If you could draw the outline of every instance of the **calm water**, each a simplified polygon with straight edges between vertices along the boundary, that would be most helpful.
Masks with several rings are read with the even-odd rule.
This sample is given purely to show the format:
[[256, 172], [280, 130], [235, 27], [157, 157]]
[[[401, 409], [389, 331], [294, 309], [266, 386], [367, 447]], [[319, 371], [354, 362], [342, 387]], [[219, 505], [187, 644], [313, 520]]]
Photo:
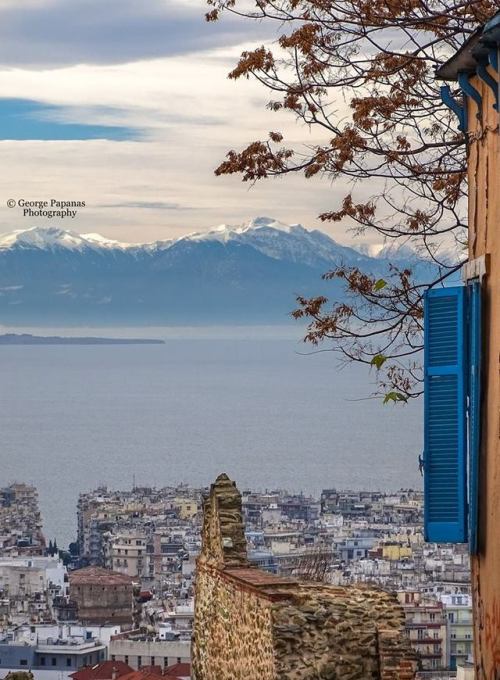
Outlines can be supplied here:
[[224, 470], [241, 485], [260, 489], [279, 487], [316, 493], [327, 486], [384, 489], [421, 485], [417, 462], [421, 447], [421, 405], [385, 406], [374, 400], [356, 401], [373, 391], [367, 371], [351, 367], [338, 371], [331, 353], [301, 356], [304, 346], [291, 339], [256, 338], [250, 339], [169, 339], [165, 346], [0, 347], [0, 386], [1, 486], [16, 480], [32, 482], [38, 487], [47, 538], [57, 535], [60, 546], [73, 539], [75, 534], [77, 493], [105, 483], [112, 488], [130, 488], [132, 483], [160, 485], [184, 482], [205, 486]]

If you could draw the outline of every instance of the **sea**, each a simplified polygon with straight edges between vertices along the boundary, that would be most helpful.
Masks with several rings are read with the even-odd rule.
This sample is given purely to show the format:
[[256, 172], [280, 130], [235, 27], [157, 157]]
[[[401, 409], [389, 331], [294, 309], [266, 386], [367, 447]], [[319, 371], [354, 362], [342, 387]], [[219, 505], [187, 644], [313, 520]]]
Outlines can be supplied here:
[[103, 484], [113, 489], [130, 489], [133, 485], [160, 486], [187, 483], [194, 486], [208, 486], [220, 472], [225, 472], [243, 488], [262, 490], [280, 488], [318, 495], [326, 487], [386, 490], [422, 486], [417, 459], [422, 450], [422, 403], [383, 405], [381, 398], [373, 398], [376, 374], [365, 367], [339, 364], [336, 354], [329, 351], [318, 352], [303, 343], [296, 327], [222, 329], [86, 329], [42, 329], [39, 334], [98, 335], [108, 337], [148, 337], [165, 339], [165, 345], [69, 346], [0, 346], [0, 486], [21, 480], [37, 485], [47, 541], [56, 537], [60, 547], [75, 539], [77, 495]]

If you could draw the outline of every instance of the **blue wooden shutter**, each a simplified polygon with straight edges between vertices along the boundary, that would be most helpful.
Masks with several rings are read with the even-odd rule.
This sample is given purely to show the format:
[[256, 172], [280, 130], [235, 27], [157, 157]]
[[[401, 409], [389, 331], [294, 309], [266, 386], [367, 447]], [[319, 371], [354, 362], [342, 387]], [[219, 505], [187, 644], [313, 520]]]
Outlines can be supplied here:
[[424, 386], [424, 532], [426, 540], [432, 542], [463, 542], [467, 540], [466, 506], [467, 480], [466, 463], [467, 439], [466, 408], [467, 378], [466, 355], [466, 287], [453, 287], [427, 291], [425, 299]]
[[469, 361], [470, 365], [469, 376], [469, 549], [471, 554], [477, 554], [477, 549], [478, 503], [479, 499], [478, 492], [478, 477], [480, 442], [481, 372], [481, 285], [479, 281], [474, 281], [469, 287]]

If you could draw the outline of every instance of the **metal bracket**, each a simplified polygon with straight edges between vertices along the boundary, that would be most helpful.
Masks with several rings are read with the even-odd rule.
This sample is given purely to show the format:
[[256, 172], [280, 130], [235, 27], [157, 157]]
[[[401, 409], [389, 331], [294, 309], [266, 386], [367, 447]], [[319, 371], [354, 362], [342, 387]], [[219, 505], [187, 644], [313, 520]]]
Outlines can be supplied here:
[[488, 59], [490, 64], [494, 70], [498, 73], [499, 68], [498, 59], [498, 50], [495, 46], [495, 48], [489, 50], [488, 55]]
[[461, 274], [462, 281], [466, 283], [471, 280], [479, 278], [480, 283], [482, 283], [482, 279], [489, 274], [490, 268], [490, 253], [486, 254], [472, 260], [467, 261], [462, 265]]
[[493, 107], [497, 112], [499, 109], [499, 83], [491, 75], [487, 70], [485, 62], [481, 61], [478, 65], [477, 72], [478, 76], [492, 91], [495, 97], [495, 103]]
[[441, 98], [444, 104], [458, 117], [459, 122], [458, 129], [465, 133], [467, 130], [467, 114], [465, 106], [461, 106], [453, 96], [452, 96], [450, 87], [447, 85], [443, 85], [440, 89]]
[[465, 95], [471, 97], [475, 101], [478, 108], [477, 118], [479, 119], [482, 118], [482, 99], [481, 95], [477, 89], [470, 83], [470, 74], [461, 71], [458, 75], [458, 82], [461, 88]]

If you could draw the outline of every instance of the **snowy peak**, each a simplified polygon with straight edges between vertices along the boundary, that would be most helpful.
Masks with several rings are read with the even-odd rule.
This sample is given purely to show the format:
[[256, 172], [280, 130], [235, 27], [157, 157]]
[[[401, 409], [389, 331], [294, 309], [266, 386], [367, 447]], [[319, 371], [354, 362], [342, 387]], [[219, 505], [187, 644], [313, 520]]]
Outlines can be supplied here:
[[218, 243], [228, 247], [241, 246], [250, 247], [261, 254], [273, 259], [311, 267], [322, 267], [326, 270], [330, 267], [343, 263], [353, 266], [367, 266], [371, 263], [382, 260], [401, 261], [414, 259], [416, 254], [407, 247], [399, 248], [392, 246], [367, 248], [362, 245], [358, 248], [342, 246], [322, 231], [305, 229], [301, 224], [286, 224], [270, 217], [261, 216], [239, 225], [222, 224], [204, 232], [196, 232], [180, 238], [145, 244], [130, 244], [107, 238], [97, 233], [78, 233], [56, 227], [34, 227], [0, 235], [0, 251], [12, 249], [35, 249], [49, 251], [64, 250], [76, 253], [92, 251], [98, 253], [109, 251], [118, 251], [151, 256], [164, 253], [175, 246]]
[[98, 234], [79, 234], [75, 232], [54, 227], [34, 227], [27, 229], [14, 231], [0, 236], [0, 250], [12, 249], [14, 248], [48, 250], [62, 249], [74, 251], [81, 251], [90, 248], [94, 249], [111, 248], [122, 248], [129, 247], [129, 244], [125, 244], [105, 238]]
[[273, 229], [287, 234], [298, 233], [307, 233], [307, 230], [299, 223], [286, 224], [275, 219], [261, 216], [263, 217], [257, 217], [249, 221], [245, 226], [241, 227], [241, 233], [249, 231], [255, 231], [261, 229]]
[[237, 225], [222, 224], [204, 232], [197, 232], [177, 239], [167, 240], [146, 244], [128, 244], [107, 238], [97, 233], [79, 233], [54, 227], [34, 227], [23, 230], [18, 230], [0, 236], [0, 250], [11, 249], [24, 249], [85, 251], [89, 249], [96, 251], [129, 249], [135, 252], [142, 251], [146, 253], [164, 252], [176, 245], [188, 243], [220, 243], [226, 245], [235, 244], [248, 246], [273, 259], [299, 262], [310, 266], [325, 262], [335, 262], [342, 250], [347, 250], [352, 254], [356, 252], [351, 249], [344, 249], [327, 235], [319, 231], [309, 231], [299, 224], [286, 224], [269, 217], [257, 217], [243, 224]]
[[121, 249], [126, 248], [131, 248], [135, 245], [107, 238], [97, 233], [86, 233], [80, 235], [83, 240], [87, 243], [97, 247], [108, 248], [117, 248]]
[[[325, 233], [318, 230], [308, 230], [300, 224], [286, 224], [269, 217], [258, 217], [240, 225], [231, 225], [223, 224], [201, 233], [194, 233], [180, 239], [175, 243], [184, 242], [218, 242], [225, 245], [234, 244], [249, 246], [268, 257], [278, 260], [285, 260], [310, 266], [336, 264], [347, 255], [349, 260], [361, 261], [367, 258], [351, 248], [341, 246]], [[165, 245], [158, 244], [159, 247], [165, 248]]]
[[209, 240], [217, 240], [221, 242], [226, 242], [231, 239], [252, 232], [273, 230], [287, 234], [295, 232], [304, 232], [308, 231], [301, 225], [297, 224], [288, 225], [272, 218], [266, 217], [258, 217], [240, 225], [234, 225], [222, 224], [212, 228], [205, 232], [195, 232], [181, 239], [196, 241]]
[[377, 258], [390, 260], [394, 262], [401, 261], [410, 261], [416, 258], [416, 254], [413, 249], [406, 245], [401, 245], [397, 243], [391, 242], [380, 249], [377, 254]]
[[122, 242], [105, 237], [96, 232], [79, 234], [71, 230], [67, 230], [56, 227], [43, 227], [37, 226], [26, 229], [19, 229], [6, 234], [0, 234], [0, 250], [12, 248], [25, 248], [47, 250], [58, 248], [77, 251], [89, 248], [96, 249], [143, 249], [147, 251], [158, 250], [165, 250], [177, 243], [189, 241], [194, 242], [211, 241], [223, 243], [234, 241], [243, 242], [259, 234], [259, 238], [267, 239], [293, 235], [298, 237], [310, 234], [302, 225], [296, 224], [288, 225], [269, 217], [259, 217], [241, 225], [219, 225], [205, 232], [197, 232], [175, 239], [165, 240], [142, 244], [133, 244]]
[[363, 255], [374, 258], [378, 257], [380, 252], [383, 250], [384, 246], [381, 244], [369, 244], [363, 243], [365, 244], [360, 244], [355, 246], [356, 250]]
[[0, 249], [7, 249], [17, 247], [44, 249], [56, 247], [64, 247], [70, 249], [74, 249], [80, 247], [82, 239], [78, 234], [53, 227], [44, 228], [40, 227], [34, 227], [26, 230], [17, 230], [0, 236]]

